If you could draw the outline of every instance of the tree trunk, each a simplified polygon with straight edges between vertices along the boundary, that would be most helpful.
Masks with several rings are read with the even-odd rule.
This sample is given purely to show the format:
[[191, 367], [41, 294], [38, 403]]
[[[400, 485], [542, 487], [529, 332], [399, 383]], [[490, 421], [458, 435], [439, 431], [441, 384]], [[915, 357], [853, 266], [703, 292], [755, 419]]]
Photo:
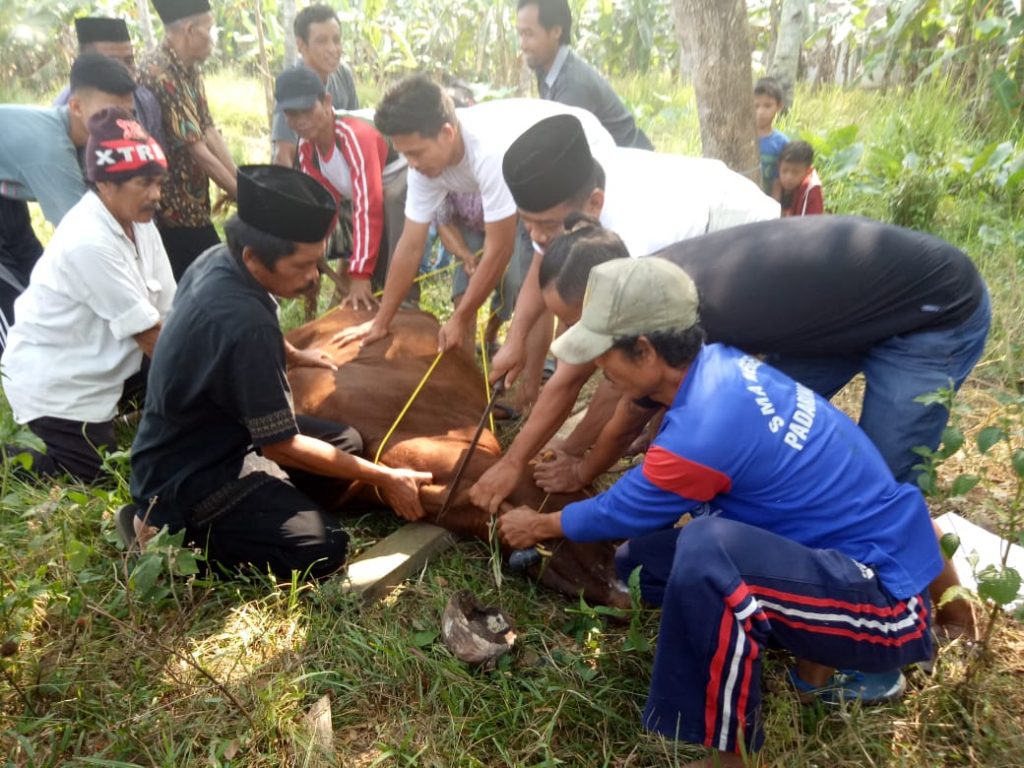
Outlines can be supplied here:
[[704, 156], [720, 159], [733, 169], [760, 183], [760, 163], [753, 109], [750, 37], [744, 0], [673, 0], [677, 31], [684, 49], [692, 53], [694, 62], [693, 81], [698, 111]]
[[149, 8], [149, 0], [137, 0], [137, 6], [139, 21], [139, 28], [145, 44], [146, 50], [151, 50], [156, 46], [155, 41], [152, 23]]
[[294, 30], [294, 21], [296, 14], [295, 0], [282, 0], [281, 7], [281, 21], [285, 36], [284, 64], [285, 68], [294, 66], [297, 62], [297, 51]]
[[259, 60], [259, 80], [263, 86], [266, 106], [268, 124], [272, 123], [275, 103], [273, 93], [273, 76], [270, 71], [264, 31], [264, 21], [262, 0], [255, 0], [255, 22], [257, 33]]
[[768, 69], [768, 75], [776, 79], [782, 87], [784, 96], [784, 108], [789, 108], [793, 102], [793, 94], [808, 22], [808, 0], [783, 0], [778, 35], [771, 63]]

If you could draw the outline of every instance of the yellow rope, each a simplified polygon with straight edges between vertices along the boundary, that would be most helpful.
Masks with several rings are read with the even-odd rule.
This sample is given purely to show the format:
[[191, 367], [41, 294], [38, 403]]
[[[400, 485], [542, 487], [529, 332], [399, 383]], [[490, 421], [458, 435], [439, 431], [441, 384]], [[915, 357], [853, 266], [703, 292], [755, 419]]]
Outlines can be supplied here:
[[[455, 261], [443, 267], [433, 271], [419, 275], [412, 281], [415, 284], [447, 272], [453, 271], [458, 265]], [[374, 292], [373, 295], [375, 298], [379, 298], [383, 296], [384, 290], [383, 288]]]
[[[396, 430], [430, 378], [443, 356], [444, 352], [439, 352], [417, 385], [379, 445], [373, 461], [378, 464], [386, 446]], [[489, 403], [491, 395], [491, 390], [488, 373], [488, 362], [485, 335], [484, 330], [492, 317], [504, 306], [503, 290], [498, 292], [502, 299], [497, 309], [489, 313], [485, 325], [479, 330], [483, 372], [484, 372], [485, 392]], [[453, 262], [442, 268], [415, 278], [414, 283], [452, 270], [457, 266], [457, 262]], [[494, 418], [492, 412], [489, 416], [491, 432], [495, 432]], [[379, 500], [384, 503], [379, 488], [375, 487], [375, 492]], [[378, 291], [374, 295], [379, 297], [384, 291]], [[482, 255], [482, 249], [477, 255]]]
[[[444, 353], [440, 351], [436, 356], [407, 401], [392, 425], [381, 442], [373, 460], [374, 464], [379, 464], [384, 449], [390, 439], [419, 395], [439, 363]], [[379, 487], [375, 486], [374, 489], [379, 501], [385, 502], [380, 492]]]

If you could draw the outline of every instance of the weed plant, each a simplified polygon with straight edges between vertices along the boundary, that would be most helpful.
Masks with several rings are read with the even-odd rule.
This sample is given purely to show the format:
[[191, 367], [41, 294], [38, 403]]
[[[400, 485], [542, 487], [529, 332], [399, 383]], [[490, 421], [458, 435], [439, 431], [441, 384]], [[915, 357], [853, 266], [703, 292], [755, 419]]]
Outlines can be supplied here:
[[[201, 562], [158, 560], [154, 580], [141, 582], [114, 534], [113, 513], [127, 498], [125, 455], [112, 456], [113, 481], [93, 489], [66, 482], [27, 482], [16, 475], [17, 461], [9, 454], [0, 477], [0, 762], [18, 766], [270, 766], [323, 764], [345, 766], [670, 766], [692, 760], [700, 751], [650, 736], [639, 727], [659, 615], [642, 609], [625, 623], [606, 622], [599, 612], [509, 575], [496, 584], [489, 547], [481, 542], [461, 542], [379, 605], [364, 605], [345, 592], [340, 577], [318, 585], [276, 584], [260, 573], [227, 583], [203, 574]], [[965, 249], [978, 264], [992, 291], [996, 317], [988, 353], [959, 399], [969, 401], [957, 424], [970, 441], [1002, 418], [1019, 385], [1022, 321], [1020, 199], [999, 180], [1021, 148], [1010, 138], [1010, 152], [998, 166], [985, 153], [1009, 140], [977, 125], [966, 108], [937, 86], [890, 93], [800, 89], [795, 107], [778, 122], [781, 130], [815, 144], [829, 210], [891, 220], [901, 204], [914, 221]], [[956, 642], [941, 651], [932, 675], [913, 670], [906, 700], [883, 708], [828, 711], [800, 706], [783, 681], [784, 658], [769, 655], [765, 665], [766, 766], [1016, 766], [1023, 761], [1024, 631], [1005, 621], [991, 640], [985, 665], [974, 665], [971, 649]], [[452, 591], [469, 587], [485, 602], [499, 603], [516, 619], [517, 648], [490, 673], [465, 667], [437, 640], [440, 612]], [[691, 91], [661, 76], [625, 79], [616, 86], [660, 150], [698, 155], [699, 135]], [[238, 161], [263, 162], [270, 155], [262, 90], [251, 81], [224, 73], [208, 78], [209, 101]], [[1003, 447], [980, 456], [952, 453], [934, 464], [940, 509], [953, 508], [982, 522], [999, 507], [1000, 486], [1018, 487], [990, 461]], [[372, 511], [348, 521], [356, 554], [399, 525], [388, 512]], [[329, 696], [334, 735], [330, 755], [322, 754], [304, 715], [323, 694]], [[449, 287], [442, 277], [427, 287], [423, 304], [430, 311], [446, 312]], [[23, 439], [0, 400], [0, 444]], [[966, 495], [945, 492], [966, 472], [986, 477]], [[301, 304], [285, 300], [281, 320], [289, 327], [302, 321]], [[924, 188], [938, 190], [935, 206], [894, 202], [901, 187], [908, 201], [922, 199]], [[1007, 444], [1020, 436], [1005, 425]]]

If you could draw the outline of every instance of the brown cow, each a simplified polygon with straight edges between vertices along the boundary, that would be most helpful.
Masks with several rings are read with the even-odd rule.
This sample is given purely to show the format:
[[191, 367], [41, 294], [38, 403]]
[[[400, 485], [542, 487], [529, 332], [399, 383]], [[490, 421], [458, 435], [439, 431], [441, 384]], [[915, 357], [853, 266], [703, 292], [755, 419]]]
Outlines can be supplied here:
[[[438, 324], [433, 316], [419, 311], [400, 312], [392, 323], [390, 337], [360, 349], [356, 342], [336, 350], [327, 343], [336, 332], [366, 320], [366, 313], [345, 309], [337, 309], [287, 334], [289, 342], [299, 348], [319, 347], [331, 351], [339, 371], [298, 367], [289, 374], [297, 412], [353, 425], [364, 436], [366, 458], [374, 458], [385, 435], [436, 356]], [[433, 473], [434, 482], [420, 493], [427, 520], [457, 533], [489, 540], [490, 515], [468, 502], [468, 488], [500, 457], [500, 447], [494, 435], [486, 429], [462, 479], [455, 499], [443, 517], [438, 517], [446, 489], [486, 407], [485, 382], [473, 359], [463, 352], [447, 352], [384, 448], [380, 461], [391, 466], [402, 466]], [[589, 603], [622, 604], [625, 596], [614, 587], [613, 548], [610, 543], [582, 544], [562, 541], [550, 543], [553, 553], [540, 570], [540, 582], [571, 595], [582, 593]], [[526, 477], [508, 500], [512, 505], [527, 504], [538, 509], [547, 495]], [[544, 509], [554, 510], [577, 497], [551, 496]]]

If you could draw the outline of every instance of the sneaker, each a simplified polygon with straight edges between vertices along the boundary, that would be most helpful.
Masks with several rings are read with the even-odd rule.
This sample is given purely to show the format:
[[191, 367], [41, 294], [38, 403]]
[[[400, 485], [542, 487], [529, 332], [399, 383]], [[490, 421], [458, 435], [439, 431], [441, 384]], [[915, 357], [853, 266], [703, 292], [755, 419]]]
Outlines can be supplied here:
[[870, 673], [854, 670], [837, 670], [824, 686], [817, 688], [808, 683], [797, 675], [795, 668], [789, 668], [788, 675], [791, 683], [800, 693], [812, 694], [826, 704], [837, 705], [844, 701], [849, 702], [857, 701], [865, 706], [881, 704], [896, 701], [902, 697], [906, 689], [906, 680], [900, 669], [879, 673]]
[[130, 503], [120, 508], [115, 515], [115, 524], [116, 530], [120, 539], [124, 545], [127, 552], [131, 553], [137, 550], [137, 539], [135, 531], [134, 522], [138, 508], [137, 504]]

